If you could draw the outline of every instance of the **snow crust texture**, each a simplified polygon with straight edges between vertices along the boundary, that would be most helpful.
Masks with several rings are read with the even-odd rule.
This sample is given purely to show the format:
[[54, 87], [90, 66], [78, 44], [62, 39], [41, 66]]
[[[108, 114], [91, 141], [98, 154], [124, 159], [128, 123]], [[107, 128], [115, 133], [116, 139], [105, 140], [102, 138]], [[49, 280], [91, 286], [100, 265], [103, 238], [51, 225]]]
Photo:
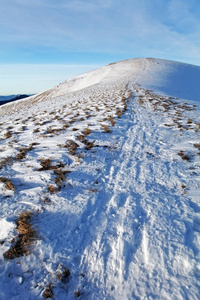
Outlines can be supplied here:
[[[0, 299], [109, 299], [199, 299], [200, 291], [200, 146], [200, 108], [198, 86], [200, 79], [200, 68], [184, 64], [153, 59], [133, 59], [109, 65], [74, 78], [50, 90], [28, 99], [4, 105], [0, 109], [1, 144], [0, 157]], [[31, 213], [31, 226], [38, 235], [27, 245], [29, 254], [24, 256], [14, 250], [19, 240], [19, 216], [25, 212]], [[4, 254], [10, 251], [15, 254], [15, 258], [10, 259]], [[23, 237], [29, 228], [23, 224]]]

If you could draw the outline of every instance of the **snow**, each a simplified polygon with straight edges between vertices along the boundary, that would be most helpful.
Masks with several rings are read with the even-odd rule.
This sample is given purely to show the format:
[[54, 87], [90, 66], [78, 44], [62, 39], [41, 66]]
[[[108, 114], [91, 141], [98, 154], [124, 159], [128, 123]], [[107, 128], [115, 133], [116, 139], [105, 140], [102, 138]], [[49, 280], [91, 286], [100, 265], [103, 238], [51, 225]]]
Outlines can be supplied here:
[[[45, 289], [50, 285], [56, 299], [199, 299], [200, 287], [200, 198], [199, 139], [200, 122], [198, 88], [195, 82], [199, 77], [199, 67], [169, 61], [143, 58], [124, 61], [106, 66], [71, 79], [50, 90], [33, 97], [2, 106], [0, 114], [1, 132], [1, 177], [9, 179], [14, 184], [15, 190], [8, 190], [4, 182], [0, 182], [0, 204], [1, 208], [0, 235], [0, 299], [42, 299]], [[7, 261], [2, 255], [11, 247], [13, 238], [17, 237], [15, 220], [20, 213], [27, 210], [32, 212], [32, 225], [37, 232], [37, 240], [30, 246], [30, 254]], [[41, 159], [51, 159], [51, 166], [58, 166], [58, 172], [64, 172], [66, 180], [61, 183], [61, 188], [55, 193], [50, 193], [48, 186], [58, 187], [55, 183], [56, 174], [53, 169], [41, 170]], [[86, 128], [91, 130], [84, 138], [94, 146], [88, 150], [80, 137]], [[66, 279], [61, 280], [59, 276], [64, 268], [69, 268], [70, 274]], [[77, 145], [75, 153], [66, 146], [69, 140]], [[23, 148], [29, 149], [21, 159], [17, 158]], [[111, 132], [104, 132], [107, 125]], [[8, 130], [11, 136], [5, 139]], [[190, 158], [184, 160], [184, 154]], [[124, 109], [123, 114], [118, 114]]]
[[200, 67], [195, 66], [183, 63], [161, 60], [153, 61], [151, 64], [151, 73], [145, 76], [141, 83], [143, 87], [148, 88], [146, 89], [151, 89], [159, 94], [162, 94], [187, 100], [200, 102], [199, 84], [200, 80]]
[[1, 230], [0, 235], [0, 239], [1, 241], [6, 238], [7, 238], [7, 237], [10, 233], [15, 228], [15, 224], [13, 222], [9, 222], [5, 219], [0, 219], [0, 226]]

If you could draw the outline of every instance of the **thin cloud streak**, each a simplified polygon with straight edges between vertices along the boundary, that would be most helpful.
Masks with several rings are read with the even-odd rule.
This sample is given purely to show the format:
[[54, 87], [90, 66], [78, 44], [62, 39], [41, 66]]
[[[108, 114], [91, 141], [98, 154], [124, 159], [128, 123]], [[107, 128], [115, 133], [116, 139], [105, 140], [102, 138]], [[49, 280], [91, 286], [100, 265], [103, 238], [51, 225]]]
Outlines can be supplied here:
[[[139, 48], [143, 49], [141, 54], [146, 53], [146, 57], [155, 48], [165, 56], [169, 49], [176, 47], [177, 57], [184, 58], [184, 53], [192, 49], [192, 54], [197, 61], [200, 61], [200, 46], [197, 38], [200, 33], [199, 22], [195, 16], [189, 11], [189, 4], [185, 1], [164, 1], [162, 7], [157, 0], [152, 1], [150, 6], [148, 1], [126, 1], [124, 7], [119, 0], [113, 1], [61, 1], [59, 4], [55, 1], [34, 1], [11, 0], [12, 5], [8, 4], [1, 9], [0, 20], [3, 29], [0, 33], [0, 37], [3, 43], [13, 46], [21, 46], [26, 45], [30, 47], [50, 47], [56, 50], [82, 52], [125, 53], [134, 55], [135, 49]], [[6, 11], [9, 5], [9, 12], [9, 16], [6, 15]]]

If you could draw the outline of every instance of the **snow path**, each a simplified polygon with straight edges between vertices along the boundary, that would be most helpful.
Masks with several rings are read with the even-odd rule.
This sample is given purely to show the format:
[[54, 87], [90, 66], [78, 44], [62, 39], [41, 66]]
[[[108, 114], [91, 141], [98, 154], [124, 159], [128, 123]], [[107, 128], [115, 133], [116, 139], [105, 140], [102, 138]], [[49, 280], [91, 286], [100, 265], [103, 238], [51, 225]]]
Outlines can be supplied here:
[[[200, 121], [199, 106], [194, 110], [193, 103], [184, 104], [182, 100], [157, 95], [139, 85], [142, 78], [150, 73], [156, 62], [150, 59], [136, 60], [137, 69], [126, 75], [127, 61], [124, 66], [126, 77], [112, 81], [96, 83], [112, 73], [104, 71], [98, 79], [98, 71], [95, 72], [95, 85], [76, 92], [65, 97], [37, 103], [21, 112], [2, 117], [1, 131], [2, 143], [0, 155], [2, 159], [1, 176], [10, 179], [16, 187], [14, 191], [6, 189], [4, 181], [0, 182], [1, 191], [0, 248], [0, 299], [6, 299], [34, 299], [41, 299], [45, 288], [51, 283], [55, 299], [76, 299], [80, 295], [80, 299], [192, 299], [199, 300], [200, 288], [200, 209], [199, 196], [200, 188], [199, 137]], [[3, 253], [10, 248], [14, 236], [15, 218], [24, 210], [34, 211], [33, 225], [37, 228], [39, 236], [32, 249], [31, 255], [17, 258], [7, 262], [3, 257]], [[66, 181], [57, 193], [50, 193], [47, 188], [51, 184], [55, 184], [55, 173], [51, 170], [41, 170], [41, 159], [50, 158], [53, 166], [59, 165], [59, 170], [72, 172], [66, 174]], [[95, 145], [89, 150], [85, 150], [85, 145], [79, 138], [86, 128], [92, 131], [84, 137]], [[59, 280], [58, 275], [62, 267], [68, 267], [71, 274], [66, 281]], [[76, 153], [70, 152], [66, 145], [69, 140], [77, 143]], [[22, 147], [29, 149], [22, 159], [17, 159], [17, 155], [24, 152]], [[92, 78], [92, 73], [87, 75], [82, 85], [88, 84], [86, 78]], [[182, 159], [184, 153], [189, 154], [189, 161]], [[75, 85], [74, 90], [81, 86], [81, 78]], [[104, 133], [105, 126], [109, 126], [111, 133]], [[117, 115], [123, 108], [125, 114]], [[118, 68], [123, 71], [123, 64]], [[119, 67], [113, 65], [114, 71]], [[129, 102], [123, 101], [129, 97]], [[3, 137], [8, 133], [8, 138]], [[112, 122], [116, 123], [111, 127]]]
[[[182, 197], [177, 189], [180, 179], [177, 175], [177, 165], [162, 159], [159, 139], [161, 138], [159, 123], [154, 115], [145, 116], [145, 110], [134, 104], [133, 109], [138, 113], [132, 114], [131, 107], [122, 128], [123, 132], [117, 133], [122, 137], [120, 141], [120, 154], [118, 158], [111, 161], [102, 180], [106, 184], [102, 192], [97, 196], [93, 205], [89, 205], [80, 219], [81, 228], [76, 234], [76, 249], [83, 248], [84, 252], [79, 253], [81, 257], [81, 266], [83, 273], [90, 274], [89, 280], [93, 282], [90, 298], [94, 299], [97, 294], [99, 299], [122, 299], [136, 299], [143, 299], [142, 295], [146, 290], [146, 297], [160, 297], [164, 299], [170, 299], [183, 298], [188, 292], [188, 276], [192, 271], [192, 250], [183, 244], [187, 234], [187, 211], [184, 213], [187, 200]], [[195, 291], [190, 289], [189, 293], [195, 300]], [[178, 289], [180, 277], [182, 282], [182, 288]], [[176, 225], [176, 231], [172, 228]], [[170, 287], [170, 295], [168, 292]]]

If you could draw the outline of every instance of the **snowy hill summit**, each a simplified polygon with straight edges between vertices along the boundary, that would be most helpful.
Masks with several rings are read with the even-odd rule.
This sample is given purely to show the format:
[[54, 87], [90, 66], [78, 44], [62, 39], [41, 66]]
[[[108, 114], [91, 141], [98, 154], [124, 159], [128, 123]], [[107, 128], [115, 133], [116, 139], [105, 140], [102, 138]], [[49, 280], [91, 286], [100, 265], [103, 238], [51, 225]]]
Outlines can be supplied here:
[[64, 96], [96, 85], [100, 85], [100, 87], [106, 84], [111, 84], [119, 82], [124, 84], [129, 83], [136, 83], [145, 87], [150, 88], [161, 94], [165, 94], [183, 99], [200, 101], [199, 98], [200, 67], [183, 63], [158, 59], [148, 58], [139, 58], [135, 59], [131, 59], [109, 64], [103, 67], [72, 78], [51, 89], [41, 93], [35, 96], [31, 97], [28, 102], [26, 98], [26, 105], [24, 101], [20, 101], [1, 110], [0, 115], [5, 114], [7, 110], [12, 111], [19, 109], [25, 105], [28, 106], [34, 103], [55, 98], [63, 97]]
[[101, 68], [73, 78], [47, 91], [31, 97], [2, 105], [0, 109], [0, 212], [0, 299], [92, 299], [170, 299], [199, 299], [200, 289], [200, 113], [200, 67], [171, 61], [148, 58], [137, 58], [110, 64]]

